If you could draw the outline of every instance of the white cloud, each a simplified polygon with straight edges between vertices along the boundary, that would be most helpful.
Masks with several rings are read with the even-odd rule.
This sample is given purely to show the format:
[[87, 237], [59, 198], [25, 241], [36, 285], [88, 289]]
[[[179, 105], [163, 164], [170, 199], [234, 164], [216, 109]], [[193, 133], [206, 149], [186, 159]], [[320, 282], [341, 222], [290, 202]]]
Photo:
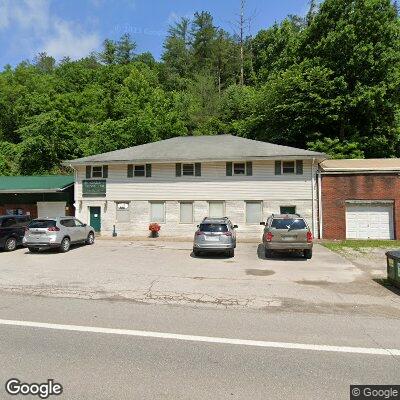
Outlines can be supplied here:
[[49, 6], [50, 6], [49, 0], [0, 0], [0, 29], [4, 29], [13, 25], [23, 30], [32, 29], [37, 32], [45, 30], [49, 24], [50, 10]]
[[183, 15], [181, 14], [176, 13], [175, 11], [171, 11], [168, 16], [167, 21], [168, 24], [170, 25], [180, 21], [182, 17], [183, 18], [186, 18], [190, 20], [193, 18], [193, 14], [195, 13], [187, 13]]
[[13, 48], [18, 48], [20, 52], [32, 57], [38, 53], [44, 51], [57, 59], [68, 56], [74, 59], [82, 58], [91, 52], [99, 48], [101, 42], [97, 32], [90, 32], [83, 30], [79, 24], [65, 20], [57, 16], [52, 14], [50, 6], [52, 0], [0, 0], [0, 30], [10, 30], [12, 33], [10, 44]]
[[67, 56], [71, 57], [73, 59], [78, 59], [88, 55], [92, 51], [98, 48], [101, 42], [98, 33], [90, 33], [82, 32], [78, 27], [71, 23], [57, 19], [54, 23], [53, 33], [49, 35], [42, 47], [43, 51], [57, 59]]

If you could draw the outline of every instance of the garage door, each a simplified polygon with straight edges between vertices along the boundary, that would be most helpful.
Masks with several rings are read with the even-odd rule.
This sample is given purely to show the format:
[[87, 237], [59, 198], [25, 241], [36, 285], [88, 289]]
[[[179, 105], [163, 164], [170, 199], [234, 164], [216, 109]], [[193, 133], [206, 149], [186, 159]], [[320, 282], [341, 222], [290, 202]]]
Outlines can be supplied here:
[[394, 239], [393, 226], [393, 204], [347, 204], [346, 209], [346, 237], [350, 239]]
[[38, 216], [40, 218], [46, 217], [53, 218], [60, 216], [65, 216], [65, 212], [66, 202], [37, 202]]

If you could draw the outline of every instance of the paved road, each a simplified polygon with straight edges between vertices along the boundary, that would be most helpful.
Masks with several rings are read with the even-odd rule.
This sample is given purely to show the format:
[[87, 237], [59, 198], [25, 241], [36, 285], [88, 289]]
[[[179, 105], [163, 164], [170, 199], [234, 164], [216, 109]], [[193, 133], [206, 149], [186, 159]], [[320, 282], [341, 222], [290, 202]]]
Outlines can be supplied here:
[[[339, 314], [316, 314], [288, 313], [253, 310], [222, 310], [163, 305], [146, 305], [120, 301], [65, 299], [16, 296], [2, 294], [0, 300], [0, 320], [32, 321], [90, 327], [88, 332], [69, 330], [7, 325], [0, 321], [0, 391], [0, 399], [14, 398], [4, 393], [4, 381], [14, 376], [29, 382], [40, 382], [53, 378], [64, 385], [63, 399], [207, 399], [348, 399], [349, 385], [353, 383], [399, 384], [400, 356], [350, 353], [345, 352], [345, 346], [368, 348], [373, 352], [382, 348], [399, 349], [398, 333], [400, 329], [400, 319]], [[212, 337], [307, 344], [338, 346], [336, 351], [330, 352], [315, 350], [294, 349], [284, 344], [281, 348], [246, 346], [240, 344], [191, 341], [150, 337], [145, 331], [159, 332]], [[144, 331], [141, 337], [98, 332], [98, 327]]]

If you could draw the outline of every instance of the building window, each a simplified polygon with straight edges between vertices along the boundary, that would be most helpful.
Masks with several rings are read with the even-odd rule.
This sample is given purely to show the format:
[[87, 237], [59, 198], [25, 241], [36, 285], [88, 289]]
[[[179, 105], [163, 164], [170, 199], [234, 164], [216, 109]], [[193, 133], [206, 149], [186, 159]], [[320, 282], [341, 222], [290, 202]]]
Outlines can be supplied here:
[[130, 203], [128, 202], [119, 202], [117, 203], [116, 204], [116, 221], [119, 222], [130, 222]]
[[186, 163], [182, 164], [182, 176], [194, 176], [194, 164], [184, 164]]
[[91, 177], [94, 178], [102, 178], [103, 176], [103, 166], [92, 166], [92, 170]]
[[246, 201], [246, 223], [251, 224], [259, 224], [262, 219], [262, 202], [260, 201]]
[[209, 204], [209, 217], [214, 218], [219, 218], [224, 217], [225, 211], [225, 203], [222, 201], [210, 201]]
[[294, 206], [280, 206], [280, 214], [296, 214], [296, 207]]
[[234, 163], [234, 166], [233, 171], [234, 175], [245, 175], [246, 173], [246, 164], [244, 163]]
[[295, 172], [295, 161], [283, 161], [282, 164], [282, 174], [294, 174]]
[[165, 202], [152, 202], [150, 203], [151, 209], [151, 215], [150, 222], [155, 222], [164, 223], [165, 221]]
[[193, 202], [181, 202], [180, 205], [180, 223], [187, 223], [185, 224], [193, 223]]
[[134, 168], [134, 176], [137, 177], [145, 177], [145, 165], [135, 165]]

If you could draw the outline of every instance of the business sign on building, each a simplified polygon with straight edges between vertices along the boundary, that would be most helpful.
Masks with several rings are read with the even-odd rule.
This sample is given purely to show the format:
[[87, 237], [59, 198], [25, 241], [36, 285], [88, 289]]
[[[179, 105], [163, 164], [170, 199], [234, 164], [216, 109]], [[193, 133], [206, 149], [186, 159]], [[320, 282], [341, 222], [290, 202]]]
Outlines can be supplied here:
[[82, 183], [82, 193], [83, 197], [105, 197], [106, 195], [106, 180], [83, 180]]

